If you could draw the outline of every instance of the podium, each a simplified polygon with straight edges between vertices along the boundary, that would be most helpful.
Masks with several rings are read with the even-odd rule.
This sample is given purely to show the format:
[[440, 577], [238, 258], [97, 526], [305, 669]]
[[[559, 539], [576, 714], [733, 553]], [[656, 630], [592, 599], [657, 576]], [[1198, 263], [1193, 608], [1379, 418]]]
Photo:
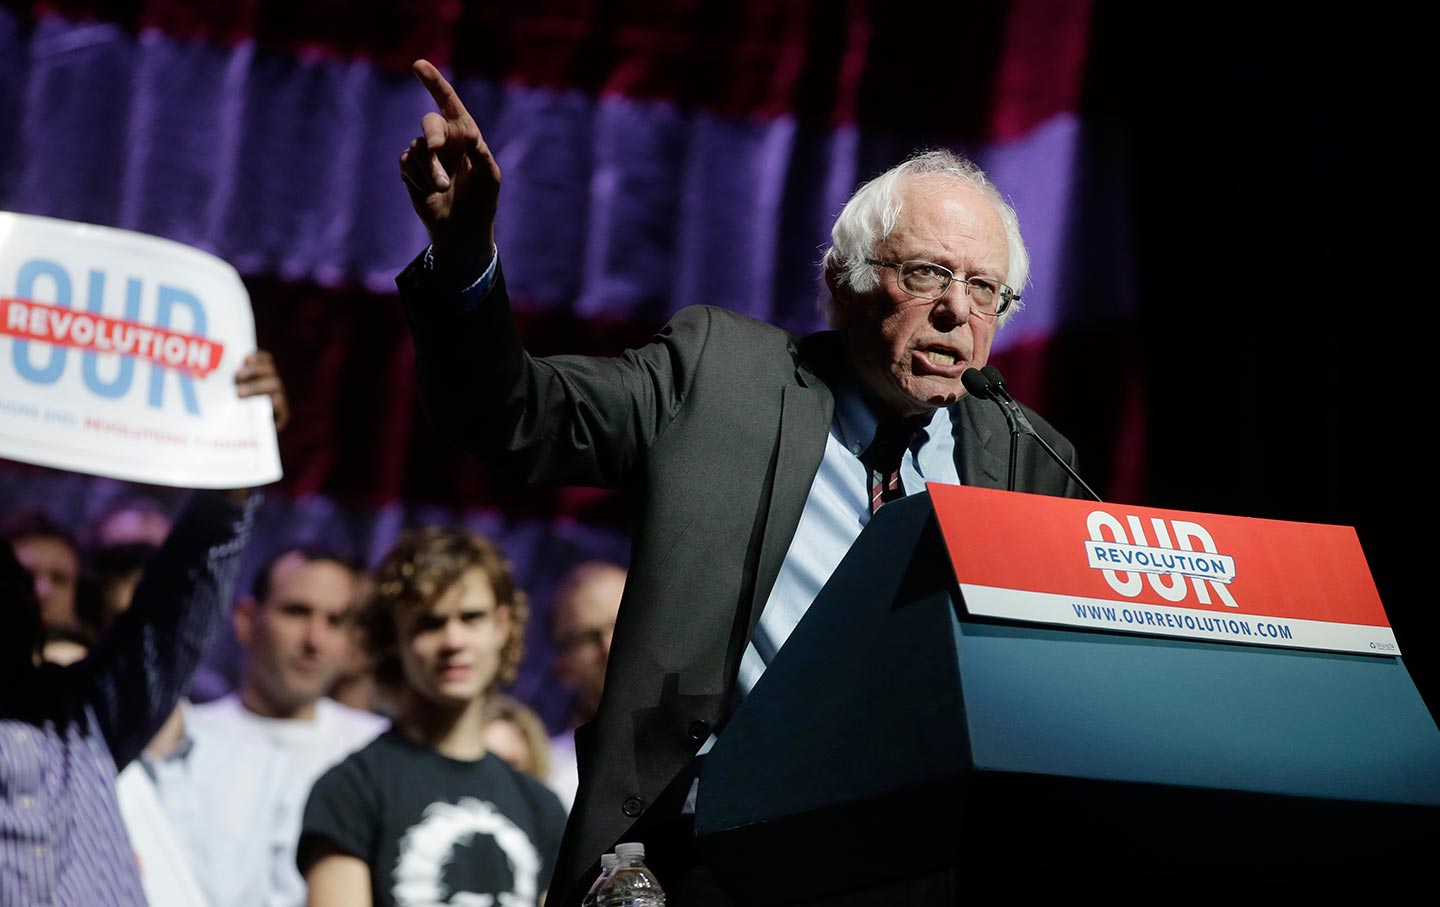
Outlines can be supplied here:
[[[695, 819], [699, 850], [717, 878], [751, 904], [956, 904], [981, 892], [1082, 891], [1127, 896], [1200, 886], [1254, 893], [1355, 886], [1379, 893], [1436, 880], [1435, 833], [1440, 827], [1440, 733], [1399, 657], [1142, 635], [974, 616], [969, 613], [929, 494], [889, 503], [876, 515], [704, 759]], [[987, 532], [976, 531], [968, 544], [987, 545]], [[983, 556], [1006, 558], [1000, 546]]]

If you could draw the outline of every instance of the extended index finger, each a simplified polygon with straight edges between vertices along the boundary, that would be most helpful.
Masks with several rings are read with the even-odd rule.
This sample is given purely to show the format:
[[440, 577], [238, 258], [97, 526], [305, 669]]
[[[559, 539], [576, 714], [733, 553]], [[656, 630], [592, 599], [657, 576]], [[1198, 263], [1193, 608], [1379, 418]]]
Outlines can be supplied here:
[[435, 66], [423, 58], [413, 63], [412, 70], [430, 94], [442, 116], [451, 122], [469, 118], [468, 112], [453, 88]]

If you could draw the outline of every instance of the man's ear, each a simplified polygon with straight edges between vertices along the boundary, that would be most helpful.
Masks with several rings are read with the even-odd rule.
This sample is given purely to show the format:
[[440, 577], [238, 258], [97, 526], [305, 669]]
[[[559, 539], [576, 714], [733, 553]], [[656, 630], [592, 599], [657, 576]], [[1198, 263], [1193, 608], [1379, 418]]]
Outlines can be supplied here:
[[237, 602], [233, 610], [232, 618], [236, 639], [242, 647], [247, 649], [251, 647], [254, 634], [254, 626], [258, 604], [253, 597], [247, 595], [241, 597]]

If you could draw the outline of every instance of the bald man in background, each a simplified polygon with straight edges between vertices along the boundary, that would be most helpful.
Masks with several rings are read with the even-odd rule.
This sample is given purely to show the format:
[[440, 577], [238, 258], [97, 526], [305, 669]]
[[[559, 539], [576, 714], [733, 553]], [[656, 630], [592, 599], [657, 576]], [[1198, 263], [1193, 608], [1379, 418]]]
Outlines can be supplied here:
[[626, 571], [617, 564], [592, 560], [575, 567], [566, 577], [556, 595], [550, 625], [556, 654], [553, 668], [563, 685], [573, 692], [571, 719], [567, 729], [551, 738], [551, 766], [547, 782], [569, 812], [579, 784], [574, 738], [575, 729], [594, 718], [599, 708], [614, 629], [625, 585]]

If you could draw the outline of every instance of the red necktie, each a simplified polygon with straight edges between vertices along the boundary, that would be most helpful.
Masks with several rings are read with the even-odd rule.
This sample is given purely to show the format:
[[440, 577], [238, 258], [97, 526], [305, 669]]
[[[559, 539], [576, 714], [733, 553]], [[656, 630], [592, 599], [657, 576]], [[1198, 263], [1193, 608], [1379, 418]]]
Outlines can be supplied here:
[[877, 428], [874, 440], [859, 458], [869, 468], [871, 479], [871, 513], [875, 513], [884, 504], [906, 495], [900, 476], [900, 467], [904, 454], [915, 435], [929, 420], [927, 413], [924, 419], [916, 417], [904, 418], [892, 417], [881, 421]]

